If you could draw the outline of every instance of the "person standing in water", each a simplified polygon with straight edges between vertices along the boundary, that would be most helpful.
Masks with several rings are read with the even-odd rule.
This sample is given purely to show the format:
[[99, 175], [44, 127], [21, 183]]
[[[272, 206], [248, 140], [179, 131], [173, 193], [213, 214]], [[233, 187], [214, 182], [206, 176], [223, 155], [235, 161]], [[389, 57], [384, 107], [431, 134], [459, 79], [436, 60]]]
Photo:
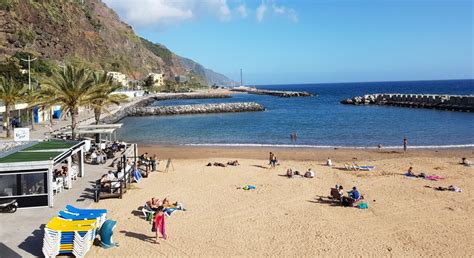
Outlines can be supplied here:
[[407, 150], [407, 146], [408, 142], [406, 136], [403, 140], [403, 148], [405, 154]]

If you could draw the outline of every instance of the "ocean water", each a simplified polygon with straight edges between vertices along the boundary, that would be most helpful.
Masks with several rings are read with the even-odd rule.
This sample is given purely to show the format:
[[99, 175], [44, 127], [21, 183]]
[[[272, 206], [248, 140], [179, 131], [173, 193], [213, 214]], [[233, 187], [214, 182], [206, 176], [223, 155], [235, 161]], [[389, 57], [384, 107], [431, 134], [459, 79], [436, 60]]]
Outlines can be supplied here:
[[[474, 146], [474, 113], [454, 112], [437, 110], [382, 106], [356, 106], [339, 104], [341, 99], [373, 93], [414, 93], [437, 94], [474, 94], [474, 80], [452, 80], [447, 81], [383, 82], [319, 84], [304, 84], [257, 86], [261, 88], [281, 90], [310, 91], [318, 96], [301, 98], [281, 98], [262, 95], [236, 94], [230, 99], [174, 100], [156, 102], [152, 105], [173, 105], [230, 102], [242, 102], [253, 101], [264, 105], [268, 110], [261, 112], [171, 116], [163, 117], [129, 117], [122, 120], [123, 126], [118, 132], [118, 136], [126, 140], [141, 143], [152, 143], [182, 145], [265, 146], [324, 147], [373, 147], [380, 144], [386, 147], [401, 147], [403, 137], [407, 137], [410, 146], [452, 146], [467, 145]], [[290, 136], [293, 131], [298, 135], [296, 142], [292, 142]]]

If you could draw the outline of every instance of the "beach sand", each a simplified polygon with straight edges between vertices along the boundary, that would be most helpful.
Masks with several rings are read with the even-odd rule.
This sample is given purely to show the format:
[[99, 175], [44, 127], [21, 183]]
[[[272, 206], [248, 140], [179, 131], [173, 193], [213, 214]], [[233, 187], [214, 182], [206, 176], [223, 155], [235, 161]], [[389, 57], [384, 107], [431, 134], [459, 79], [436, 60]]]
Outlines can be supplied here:
[[[115, 256], [156, 256], [160, 255], [181, 256], [343, 256], [474, 256], [474, 220], [473, 169], [459, 165], [460, 157], [467, 157], [473, 161], [473, 149], [427, 150], [410, 151], [405, 155], [397, 151], [281, 149], [273, 149], [282, 164], [269, 170], [267, 159], [269, 148], [192, 148], [161, 146], [139, 146], [141, 152], [157, 153], [161, 159], [172, 158], [173, 168], [167, 173], [157, 172], [135, 185], [120, 199], [101, 200], [92, 207], [109, 209], [108, 218], [118, 220], [113, 239], [121, 245], [117, 248], [106, 249], [94, 246], [88, 254], [92, 257]], [[188, 210], [175, 213], [166, 220], [168, 239], [155, 244], [151, 227], [138, 209], [153, 196], [161, 199], [165, 197], [182, 202]], [[331, 187], [341, 183], [347, 191], [353, 186], [357, 186], [368, 202], [369, 210], [336, 206], [327, 200]], [[317, 173], [314, 179], [289, 179], [282, 176], [290, 166], [301, 171], [311, 168]], [[401, 175], [412, 165], [415, 173], [423, 172], [442, 176], [446, 178], [437, 182], [408, 178]], [[342, 170], [343, 164], [352, 162], [355, 156], [359, 165], [373, 164], [377, 168], [370, 172], [363, 171], [359, 172]], [[462, 193], [436, 191], [423, 186], [443, 186], [456, 185], [463, 189]], [[236, 159], [242, 164], [237, 167], [205, 167], [208, 162], [225, 162]], [[335, 163], [337, 168], [330, 168], [323, 165], [328, 155]], [[246, 191], [236, 188], [248, 184], [257, 186], [256, 190]], [[164, 170], [164, 161], [159, 166], [160, 171]]]

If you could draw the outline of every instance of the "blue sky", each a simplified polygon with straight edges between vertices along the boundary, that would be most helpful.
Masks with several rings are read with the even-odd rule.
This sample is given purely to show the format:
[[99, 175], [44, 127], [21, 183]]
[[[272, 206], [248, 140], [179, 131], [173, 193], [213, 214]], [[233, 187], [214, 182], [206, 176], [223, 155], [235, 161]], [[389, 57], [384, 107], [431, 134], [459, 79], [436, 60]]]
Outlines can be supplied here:
[[245, 84], [270, 84], [338, 82], [474, 78], [473, 29], [473, 0], [263, 0], [103, 0], [111, 7], [118, 12], [122, 19], [131, 24], [138, 34], [152, 41], [164, 44], [177, 54], [190, 58], [239, 82], [239, 69], [243, 67]]

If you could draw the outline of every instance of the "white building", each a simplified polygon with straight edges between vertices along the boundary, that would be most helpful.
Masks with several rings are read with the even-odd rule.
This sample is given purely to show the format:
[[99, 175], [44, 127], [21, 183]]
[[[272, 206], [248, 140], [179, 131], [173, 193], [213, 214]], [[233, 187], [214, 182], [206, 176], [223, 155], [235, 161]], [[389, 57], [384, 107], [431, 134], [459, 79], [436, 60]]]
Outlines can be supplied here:
[[152, 79], [153, 83], [153, 86], [163, 86], [164, 84], [164, 74], [162, 73], [150, 73], [149, 72], [148, 77]]
[[128, 87], [129, 80], [127, 76], [127, 75], [124, 74], [119, 72], [108, 72], [107, 74], [112, 77], [113, 80], [118, 83], [124, 87]]

